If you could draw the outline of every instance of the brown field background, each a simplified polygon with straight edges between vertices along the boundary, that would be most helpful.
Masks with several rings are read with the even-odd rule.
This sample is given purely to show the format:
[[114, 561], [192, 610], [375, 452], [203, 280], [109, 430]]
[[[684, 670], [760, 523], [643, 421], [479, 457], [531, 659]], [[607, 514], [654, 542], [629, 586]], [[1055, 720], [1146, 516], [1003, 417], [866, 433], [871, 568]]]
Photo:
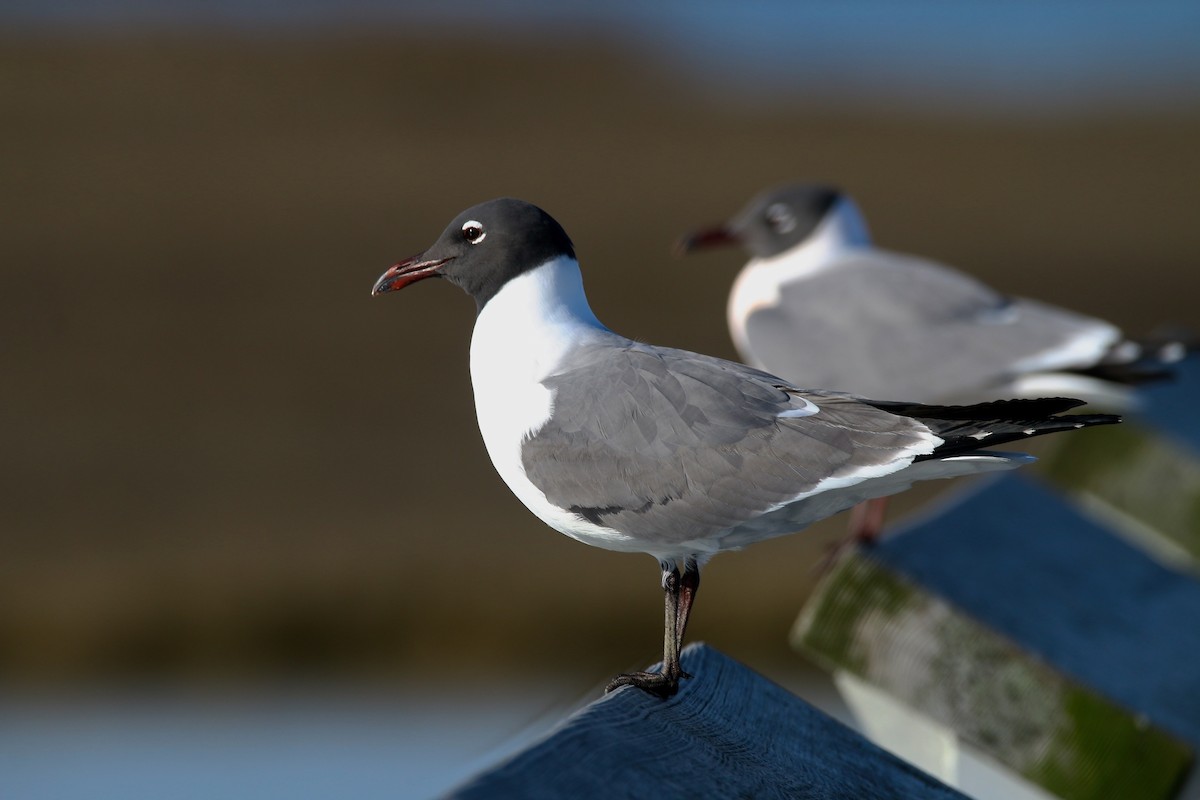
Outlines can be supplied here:
[[[723, 219], [763, 186], [803, 177], [836, 181], [858, 197], [879, 243], [957, 263], [1008, 292], [1040, 296], [1144, 332], [1161, 323], [1200, 324], [1200, 107], [1143, 115], [1037, 117], [902, 113], [815, 104], [791, 95], [745, 103], [604, 43], [472, 42], [399, 33], [315, 38], [221, 35], [10, 38], [0, 42], [0, 201], [4, 260], [0, 307], [0, 679], [11, 685], [101, 681], [244, 681], [302, 674], [407, 679], [558, 669], [593, 680], [654, 658], [660, 639], [660, 590], [653, 560], [587, 548], [545, 528], [516, 502], [493, 472], [476, 431], [466, 362], [473, 306], [450, 285], [430, 283], [374, 300], [368, 288], [389, 263], [426, 247], [460, 209], [491, 196], [514, 195], [539, 203], [563, 223], [577, 244], [594, 309], [614, 330], [646, 340], [730, 357], [723, 301], [741, 257], [731, 251], [677, 262], [667, 254], [672, 238], [693, 225]], [[783, 655], [785, 634], [812, 582], [811, 564], [845, 524], [842, 519], [717, 560], [708, 568], [691, 635], [751, 662]]]

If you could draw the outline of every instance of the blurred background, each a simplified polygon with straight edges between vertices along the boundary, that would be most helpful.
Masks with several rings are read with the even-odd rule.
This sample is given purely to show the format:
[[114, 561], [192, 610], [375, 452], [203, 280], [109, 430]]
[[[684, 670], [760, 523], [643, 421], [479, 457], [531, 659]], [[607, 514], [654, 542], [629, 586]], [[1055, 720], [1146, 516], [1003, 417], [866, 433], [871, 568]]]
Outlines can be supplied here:
[[[368, 289], [388, 264], [427, 247], [459, 210], [492, 196], [514, 195], [543, 205], [574, 238], [594, 310], [610, 327], [633, 337], [733, 358], [724, 322], [725, 295], [744, 257], [731, 251], [674, 261], [668, 247], [685, 229], [726, 218], [762, 187], [803, 178], [836, 182], [858, 198], [879, 244], [957, 264], [998, 287], [1107, 318], [1138, 334], [1165, 322], [1200, 327], [1200, 6], [1192, 2], [824, 2], [390, 3], [377, 0], [110, 2], [11, 0], [0, 7], [0, 238], [4, 255], [0, 321], [0, 795], [142, 797], [173, 785], [185, 796], [356, 793], [361, 797], [427, 796], [598, 690], [612, 673], [655, 661], [662, 635], [658, 568], [650, 558], [589, 549], [542, 526], [493, 473], [475, 425], [466, 358], [474, 306], [452, 286], [435, 282], [373, 301]], [[689, 634], [786, 683], [797, 666], [784, 637], [814, 580], [813, 564], [846, 526], [839, 517], [812, 530], [714, 560]], [[897, 504], [900, 514], [933, 497], [928, 489]]]

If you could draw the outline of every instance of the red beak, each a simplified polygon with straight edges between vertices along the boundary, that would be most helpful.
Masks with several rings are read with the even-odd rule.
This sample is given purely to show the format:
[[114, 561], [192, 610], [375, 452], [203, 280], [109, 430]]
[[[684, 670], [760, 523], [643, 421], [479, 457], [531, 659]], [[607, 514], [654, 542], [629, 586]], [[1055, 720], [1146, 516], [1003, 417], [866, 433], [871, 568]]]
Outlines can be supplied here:
[[740, 243], [738, 235], [727, 226], [722, 225], [705, 228], [690, 232], [679, 239], [675, 244], [673, 249], [674, 255], [681, 256], [697, 250], [721, 246], [728, 246]]
[[372, 296], [401, 289], [413, 283], [429, 278], [438, 276], [440, 268], [452, 259], [448, 258], [429, 260], [421, 260], [422, 254], [404, 260], [395, 264], [382, 274], [373, 286]]

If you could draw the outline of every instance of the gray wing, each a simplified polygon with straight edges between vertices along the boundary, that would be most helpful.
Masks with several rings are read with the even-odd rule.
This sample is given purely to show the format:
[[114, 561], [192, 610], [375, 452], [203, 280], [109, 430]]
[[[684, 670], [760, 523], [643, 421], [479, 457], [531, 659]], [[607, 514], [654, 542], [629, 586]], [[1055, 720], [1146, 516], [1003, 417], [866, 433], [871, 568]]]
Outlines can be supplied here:
[[[863, 250], [847, 256], [819, 273], [781, 286], [779, 305], [757, 310], [746, 321], [747, 358], [793, 381], [844, 391], [867, 397], [935, 402], [951, 398], [973, 398], [1019, 374], [1042, 355], [1061, 349], [1064, 354], [1071, 352], [1070, 344], [1081, 338], [1118, 341], [1121, 334], [1107, 323], [1029, 300], [1007, 297], [966, 275], [924, 260], [879, 251]], [[1079, 362], [1064, 366], [1088, 367], [1086, 351]]]
[[[522, 445], [522, 461], [528, 477], [552, 502], [604, 527], [665, 543], [713, 535], [759, 515], [810, 490], [826, 478], [852, 476], [864, 470], [895, 462], [898, 469], [933, 447], [927, 427], [914, 420], [894, 415], [841, 395], [800, 391], [769, 375], [738, 364], [671, 349], [656, 348], [622, 339], [617, 342], [580, 347], [572, 356], [572, 368], [545, 381], [553, 393], [554, 417]], [[806, 409], [806, 399], [820, 409], [810, 416], [780, 417], [779, 413]]]

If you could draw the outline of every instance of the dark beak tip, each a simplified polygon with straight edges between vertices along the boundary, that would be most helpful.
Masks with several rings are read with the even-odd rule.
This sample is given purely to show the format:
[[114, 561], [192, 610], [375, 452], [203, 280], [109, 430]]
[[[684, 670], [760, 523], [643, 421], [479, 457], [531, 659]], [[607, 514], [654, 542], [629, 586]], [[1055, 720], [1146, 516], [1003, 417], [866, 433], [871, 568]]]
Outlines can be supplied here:
[[682, 258], [688, 255], [693, 249], [692, 237], [688, 234], [677, 239], [671, 246], [670, 251], [673, 258]]
[[453, 259], [449, 258], [424, 260], [421, 254], [404, 260], [395, 264], [384, 272], [377, 280], [372, 289], [371, 295], [375, 296], [396, 291], [414, 283], [430, 278], [441, 276], [440, 268]]
[[394, 268], [388, 270], [378, 278], [372, 287], [371, 292], [372, 297], [391, 292], [395, 283], [396, 272]]

